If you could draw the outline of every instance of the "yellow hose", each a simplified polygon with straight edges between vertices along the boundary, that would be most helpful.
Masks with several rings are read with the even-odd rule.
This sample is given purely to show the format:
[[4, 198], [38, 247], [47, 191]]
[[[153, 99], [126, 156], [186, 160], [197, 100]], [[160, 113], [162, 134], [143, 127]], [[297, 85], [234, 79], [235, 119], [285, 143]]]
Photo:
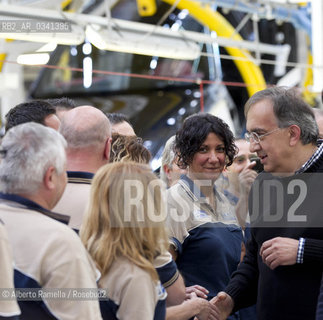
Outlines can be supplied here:
[[[212, 9], [209, 4], [202, 4], [195, 1], [185, 0], [180, 0], [177, 6], [180, 9], [187, 9], [192, 17], [193, 17], [202, 24], [206, 26], [211, 30], [215, 31], [218, 36], [230, 38], [234, 40], [244, 40], [239, 34], [234, 34], [235, 30], [231, 24], [220, 14]], [[233, 60], [241, 75], [244, 82], [245, 82], [249, 96], [250, 96], [257, 92], [266, 88], [266, 83], [260, 68], [257, 65], [250, 61], [235, 60]], [[227, 52], [233, 57], [242, 58], [246, 59], [250, 54], [248, 51], [230, 47], [226, 47]], [[172, 6], [176, 0], [162, 0]]]
[[[305, 72], [304, 79], [303, 83], [302, 84], [303, 90], [302, 91], [303, 97], [306, 102], [312, 106], [315, 106], [316, 102], [316, 97], [319, 95], [316, 93], [311, 91], [311, 87], [313, 86], [313, 69], [308, 67]], [[308, 65], [312, 65], [313, 63], [313, 59], [312, 55], [310, 51], [308, 51], [307, 63]]]
[[138, 12], [140, 15], [141, 16], [151, 16], [155, 14], [157, 9], [156, 2], [156, 0], [137, 0], [137, 4]]

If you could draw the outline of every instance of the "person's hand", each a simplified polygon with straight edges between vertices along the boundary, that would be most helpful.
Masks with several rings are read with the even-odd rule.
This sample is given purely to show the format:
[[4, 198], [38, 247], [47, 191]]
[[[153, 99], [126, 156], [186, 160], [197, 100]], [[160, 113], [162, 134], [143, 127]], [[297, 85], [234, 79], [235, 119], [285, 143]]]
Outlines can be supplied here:
[[240, 262], [242, 262], [244, 257], [246, 253], [246, 247], [243, 241], [241, 243], [241, 251], [240, 258]]
[[197, 297], [196, 292], [191, 292], [193, 293], [188, 294], [188, 298], [184, 302], [179, 305], [167, 307], [166, 312], [166, 319], [173, 320], [185, 320], [190, 319], [194, 316], [194, 319], [203, 320], [218, 320], [217, 308], [213, 305], [207, 300], [202, 298]]
[[230, 315], [232, 311], [234, 306], [234, 302], [232, 298], [226, 293], [222, 291], [217, 294], [217, 296], [213, 298], [210, 302], [212, 304], [216, 307], [216, 320], [225, 320]]
[[195, 293], [193, 291], [190, 295], [189, 293], [189, 299], [184, 302], [187, 306], [185, 307], [190, 308], [194, 308], [196, 316], [195, 315], [194, 320], [218, 320], [218, 318], [219, 314], [215, 305], [204, 299], [197, 297]]
[[260, 249], [260, 254], [264, 263], [272, 270], [279, 266], [291, 265], [296, 264], [299, 241], [291, 238], [276, 237], [263, 243]]
[[214, 305], [210, 302], [209, 301], [198, 298], [200, 300], [201, 310], [196, 316], [197, 319], [200, 320], [218, 320], [219, 318], [219, 314], [217, 309], [215, 305]]
[[191, 298], [190, 294], [193, 293], [195, 293], [197, 297], [203, 298], [206, 299], [209, 292], [207, 289], [202, 286], [198, 285], [192, 285], [194, 286], [186, 287], [186, 299], [187, 299]]
[[239, 181], [240, 189], [240, 193], [241, 193], [248, 196], [252, 185], [258, 174], [256, 171], [252, 170], [252, 168], [257, 164], [255, 163], [257, 162], [253, 161], [245, 168], [240, 172], [238, 177]]

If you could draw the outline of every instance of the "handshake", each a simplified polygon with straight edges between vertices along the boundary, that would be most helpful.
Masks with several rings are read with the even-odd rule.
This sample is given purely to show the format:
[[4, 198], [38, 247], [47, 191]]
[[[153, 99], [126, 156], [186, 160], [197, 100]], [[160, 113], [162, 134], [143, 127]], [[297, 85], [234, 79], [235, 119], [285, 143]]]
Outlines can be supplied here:
[[207, 312], [203, 312], [199, 314], [198, 315], [195, 319], [202, 320], [225, 320], [231, 313], [233, 309], [234, 305], [233, 299], [227, 294], [224, 292], [219, 292], [216, 297], [209, 301], [209, 308], [206, 308]]

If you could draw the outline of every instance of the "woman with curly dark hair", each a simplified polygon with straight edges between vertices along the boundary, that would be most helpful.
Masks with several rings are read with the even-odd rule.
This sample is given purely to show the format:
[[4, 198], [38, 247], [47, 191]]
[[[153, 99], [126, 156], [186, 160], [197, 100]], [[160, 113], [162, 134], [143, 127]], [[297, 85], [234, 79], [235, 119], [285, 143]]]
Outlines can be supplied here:
[[234, 136], [227, 124], [220, 119], [210, 114], [197, 114], [187, 118], [182, 127], [176, 134], [175, 147], [177, 153], [179, 167], [187, 169], [187, 174], [182, 176], [175, 186], [170, 188], [167, 193], [168, 209], [168, 225], [171, 235], [171, 252], [184, 279], [187, 287], [198, 283], [209, 290], [208, 298], [211, 299], [226, 287], [231, 275], [236, 269], [240, 261], [243, 232], [237, 221], [234, 207], [220, 190], [216, 189], [215, 184], [225, 167], [231, 164], [237, 152], [237, 148], [234, 143]]

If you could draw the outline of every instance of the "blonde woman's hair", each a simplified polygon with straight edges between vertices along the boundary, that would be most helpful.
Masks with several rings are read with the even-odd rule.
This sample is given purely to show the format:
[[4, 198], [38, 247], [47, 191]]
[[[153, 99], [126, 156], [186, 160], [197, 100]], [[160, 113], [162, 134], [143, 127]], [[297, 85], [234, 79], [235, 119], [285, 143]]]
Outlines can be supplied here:
[[[105, 165], [97, 172], [93, 180], [89, 207], [84, 217], [80, 233], [81, 239], [94, 260], [103, 276], [107, 274], [113, 262], [119, 257], [125, 257], [133, 263], [148, 272], [154, 281], [158, 281], [158, 275], [153, 265], [154, 259], [160, 254], [168, 249], [168, 240], [164, 224], [164, 219], [160, 219], [164, 213], [163, 207], [165, 203], [160, 182], [156, 188], [157, 177], [151, 171], [149, 166], [132, 162], [118, 162]], [[139, 205], [129, 205], [130, 197], [135, 198], [138, 193], [143, 195]], [[154, 213], [158, 219], [150, 219]]]

